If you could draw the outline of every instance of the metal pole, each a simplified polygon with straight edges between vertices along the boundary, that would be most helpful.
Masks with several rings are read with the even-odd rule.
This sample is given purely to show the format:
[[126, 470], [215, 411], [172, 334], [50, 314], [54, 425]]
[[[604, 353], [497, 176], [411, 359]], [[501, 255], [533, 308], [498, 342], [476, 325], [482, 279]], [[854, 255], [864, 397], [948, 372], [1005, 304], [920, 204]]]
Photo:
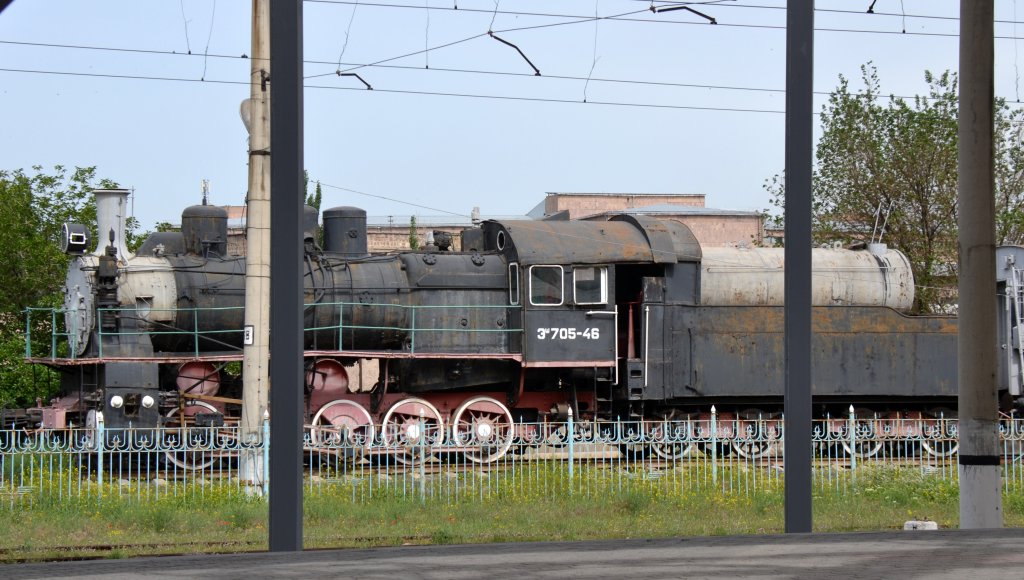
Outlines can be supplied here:
[[269, 544], [270, 551], [300, 551], [302, 547], [302, 460], [303, 332], [302, 321], [303, 299], [303, 241], [302, 237], [303, 169], [302, 4], [302, 0], [270, 0], [271, 65], [274, 75], [271, 84], [271, 131], [273, 136], [271, 165], [272, 211], [270, 219], [273, 241], [271, 252], [271, 295], [270, 324], [273, 331], [269, 342], [273, 363], [270, 369], [270, 400], [271, 420]]
[[261, 422], [268, 406], [269, 388], [270, 256], [270, 87], [269, 0], [252, 0], [252, 20], [250, 96], [241, 106], [241, 115], [249, 134], [249, 158], [248, 191], [246, 202], [246, 265], [243, 358], [243, 398], [240, 435], [245, 445], [239, 461], [240, 478], [245, 482], [250, 493], [260, 493], [263, 487], [263, 458], [254, 444], [260, 434]]
[[811, 216], [813, 145], [813, 48], [814, 0], [789, 0], [787, 4], [786, 67], [785, 222], [784, 324], [785, 348], [785, 373], [784, 412], [786, 423], [784, 444], [785, 460], [785, 532], [790, 533], [808, 533], [812, 531], [811, 468], [811, 241]]
[[959, 234], [959, 329], [958, 340], [960, 524], [963, 529], [1002, 528], [997, 388], [997, 359], [994, 207], [993, 134], [994, 102], [994, 9], [992, 0], [971, 0], [960, 3], [960, 78], [958, 178]]

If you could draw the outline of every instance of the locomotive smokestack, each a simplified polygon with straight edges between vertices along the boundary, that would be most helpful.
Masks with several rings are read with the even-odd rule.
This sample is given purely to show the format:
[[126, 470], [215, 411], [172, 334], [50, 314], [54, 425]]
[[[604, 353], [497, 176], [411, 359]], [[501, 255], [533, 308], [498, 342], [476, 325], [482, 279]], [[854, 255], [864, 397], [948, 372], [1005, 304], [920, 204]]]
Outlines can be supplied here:
[[113, 237], [109, 244], [116, 248], [119, 259], [123, 260], [130, 257], [125, 242], [127, 211], [127, 200], [130, 192], [125, 189], [98, 189], [92, 191], [96, 201], [98, 235], [97, 246], [92, 253], [98, 255], [105, 254], [107, 233], [112, 231]]

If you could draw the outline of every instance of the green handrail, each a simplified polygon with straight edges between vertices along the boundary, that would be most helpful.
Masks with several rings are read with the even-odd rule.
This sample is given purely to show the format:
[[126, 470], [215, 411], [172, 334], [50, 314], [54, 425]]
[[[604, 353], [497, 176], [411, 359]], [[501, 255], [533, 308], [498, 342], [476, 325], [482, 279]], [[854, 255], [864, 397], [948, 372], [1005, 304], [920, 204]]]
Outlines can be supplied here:
[[[504, 305], [462, 305], [456, 306], [434, 305], [368, 304], [360, 302], [306, 303], [305, 308], [317, 308], [328, 307], [337, 309], [337, 324], [321, 326], [314, 325], [304, 328], [304, 332], [334, 330], [337, 334], [339, 349], [343, 343], [344, 330], [368, 330], [409, 332], [410, 352], [416, 353], [416, 334], [424, 332], [457, 333], [522, 333], [522, 328], [473, 328], [442, 326], [432, 327], [420, 327], [421, 321], [417, 320], [417, 311], [444, 309], [462, 312], [486, 309], [507, 309], [514, 306]], [[197, 357], [201, 355], [199, 344], [202, 339], [221, 334], [243, 333], [244, 329], [214, 329], [202, 330], [199, 323], [201, 313], [230, 310], [242, 310], [243, 306], [220, 307], [157, 309], [147, 309], [145, 315], [140, 315], [138, 307], [114, 307], [97, 309], [97, 324], [107, 315], [121, 316], [129, 312], [148, 321], [154, 312], [190, 312], [192, 316], [192, 329], [162, 329], [158, 327], [140, 330], [109, 332], [97, 327], [98, 344], [97, 349], [99, 357], [103, 357], [103, 337], [110, 336], [155, 335], [189, 335], [193, 342], [192, 354]], [[26, 318], [25, 325], [26, 337], [25, 358], [32, 358], [32, 317], [34, 312], [48, 312], [51, 318], [50, 359], [56, 359], [62, 338], [68, 342], [68, 358], [77, 358], [76, 329], [65, 329], [62, 333], [58, 325], [59, 317], [67, 312], [62, 308], [29, 307], [25, 309]], [[345, 307], [352, 308], [356, 307], [377, 309], [394, 308], [410, 310], [408, 326], [383, 326], [344, 324]], [[70, 324], [77, 323], [77, 317], [71, 317]]]

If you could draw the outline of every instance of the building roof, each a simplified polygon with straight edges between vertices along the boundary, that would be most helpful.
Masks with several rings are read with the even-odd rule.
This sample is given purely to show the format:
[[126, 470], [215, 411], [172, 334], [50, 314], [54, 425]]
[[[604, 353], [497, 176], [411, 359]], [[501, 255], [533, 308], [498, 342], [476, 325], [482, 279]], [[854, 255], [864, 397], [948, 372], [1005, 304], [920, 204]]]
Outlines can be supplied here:
[[609, 215], [622, 213], [634, 215], [655, 215], [659, 214], [680, 215], [700, 215], [723, 216], [758, 216], [762, 213], [755, 211], [733, 210], [692, 206], [677, 204], [657, 204], [653, 205], [612, 211], [603, 213], [602, 215]]
[[660, 192], [545, 192], [549, 196], [591, 196], [632, 197], [707, 197], [705, 193], [682, 193]]
[[[417, 227], [472, 227], [474, 223], [470, 216], [454, 215], [431, 216], [427, 215], [415, 215]], [[367, 215], [367, 227], [408, 227], [413, 216], [409, 215]], [[480, 221], [489, 219], [496, 220], [514, 220], [531, 219], [526, 216], [488, 216], [480, 215]]]

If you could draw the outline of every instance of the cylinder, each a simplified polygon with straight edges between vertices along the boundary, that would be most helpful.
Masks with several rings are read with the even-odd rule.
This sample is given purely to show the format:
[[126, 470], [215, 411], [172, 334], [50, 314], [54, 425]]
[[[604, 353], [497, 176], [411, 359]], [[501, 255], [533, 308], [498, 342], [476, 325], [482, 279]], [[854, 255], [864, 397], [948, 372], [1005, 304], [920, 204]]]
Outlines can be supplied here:
[[[896, 250], [886, 249], [878, 254], [863, 250], [825, 249], [813, 249], [812, 254], [812, 305], [817, 306], [887, 306], [904, 312], [913, 306], [914, 282], [910, 264], [906, 256]], [[784, 250], [779, 248], [738, 248], [704, 247], [701, 269], [701, 303], [705, 305], [730, 306], [744, 305], [761, 306], [782, 306], [784, 302]]]
[[122, 189], [99, 189], [93, 191], [96, 203], [98, 233], [97, 246], [93, 253], [100, 255], [104, 253], [107, 246], [112, 245], [116, 248], [119, 259], [124, 260], [130, 256], [125, 244], [125, 236], [127, 215], [127, 201], [130, 191]]
[[366, 231], [366, 212], [362, 209], [353, 207], [343, 206], [328, 209], [324, 211], [324, 251], [338, 254], [344, 258], [356, 258], [368, 256], [368, 245]]
[[181, 232], [183, 236], [186, 253], [205, 256], [211, 253], [221, 256], [225, 256], [227, 252], [227, 211], [220, 207], [208, 205], [195, 205], [185, 209], [182, 214], [182, 221]]
[[318, 210], [314, 207], [306, 204], [303, 209], [303, 233], [304, 241], [310, 242], [313, 241], [317, 241], [318, 219]]

